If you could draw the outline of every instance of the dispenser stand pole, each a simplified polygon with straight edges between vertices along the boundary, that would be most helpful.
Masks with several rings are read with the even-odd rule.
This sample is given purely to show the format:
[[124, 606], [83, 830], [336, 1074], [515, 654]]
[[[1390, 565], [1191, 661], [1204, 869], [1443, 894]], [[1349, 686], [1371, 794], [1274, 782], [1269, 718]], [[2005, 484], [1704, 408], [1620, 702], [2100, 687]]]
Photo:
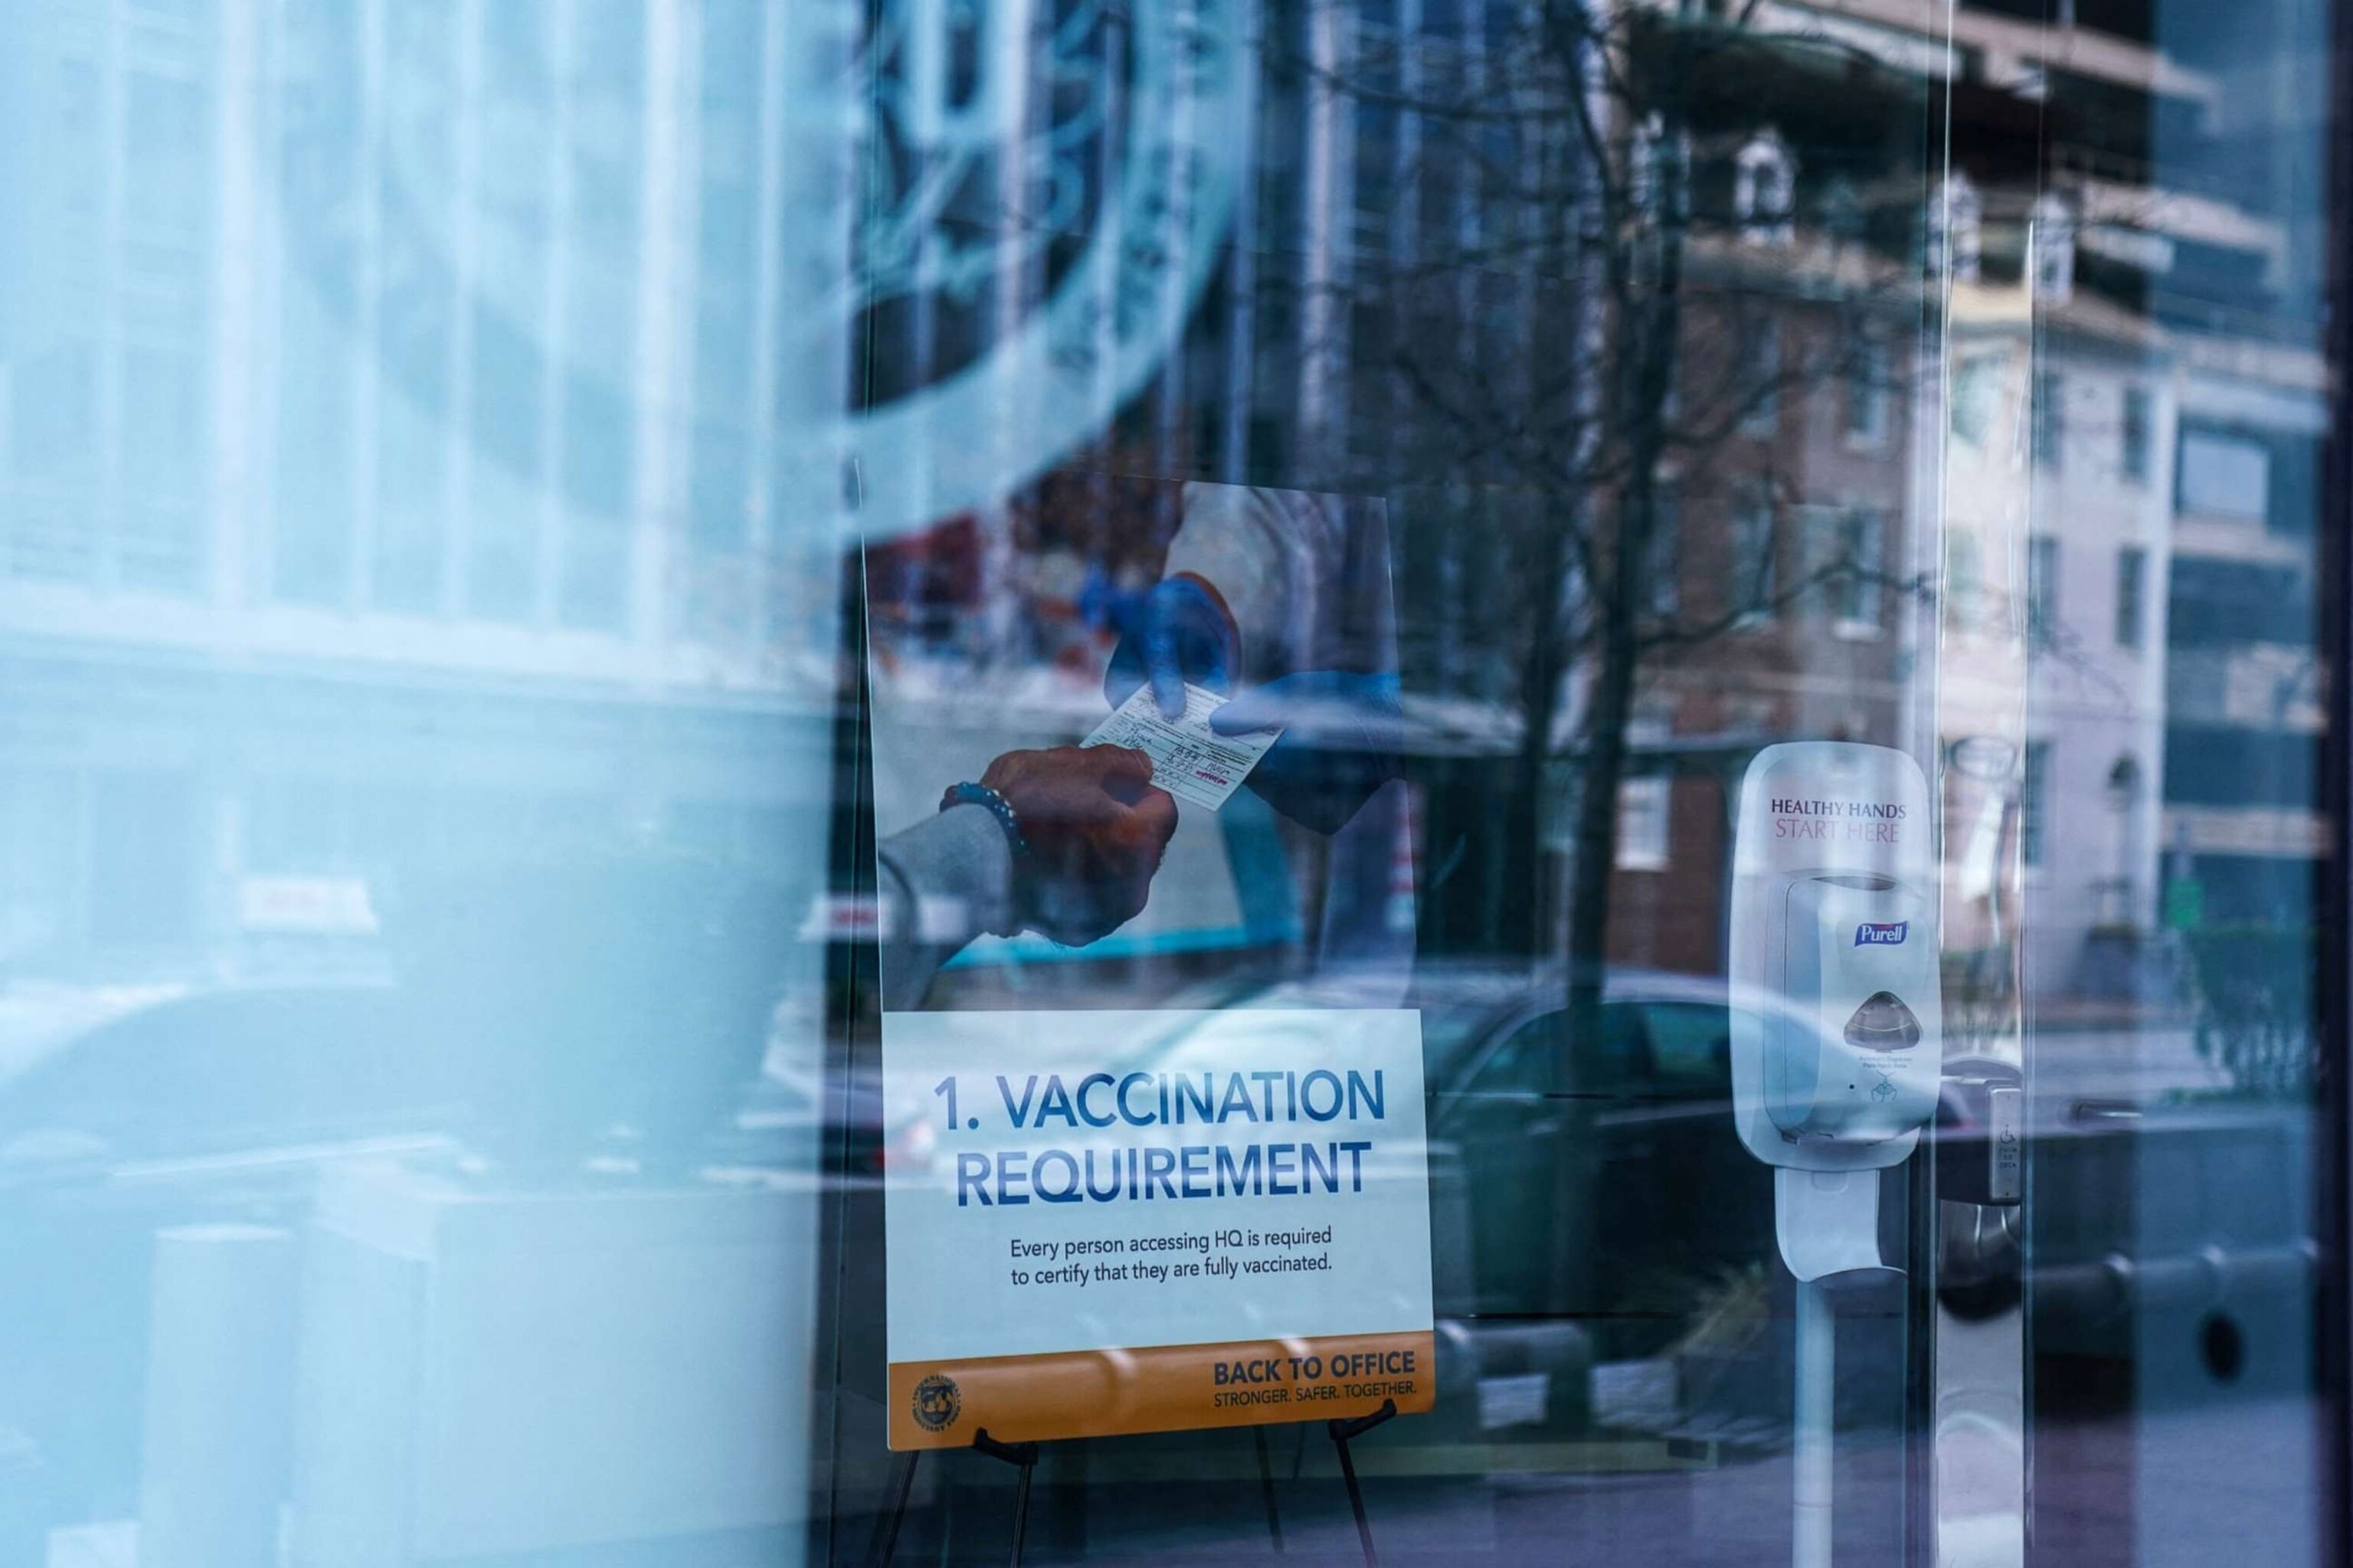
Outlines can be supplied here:
[[1834, 1413], [1836, 1319], [1823, 1279], [1798, 1281], [1796, 1291], [1796, 1336], [1792, 1568], [1832, 1568]]

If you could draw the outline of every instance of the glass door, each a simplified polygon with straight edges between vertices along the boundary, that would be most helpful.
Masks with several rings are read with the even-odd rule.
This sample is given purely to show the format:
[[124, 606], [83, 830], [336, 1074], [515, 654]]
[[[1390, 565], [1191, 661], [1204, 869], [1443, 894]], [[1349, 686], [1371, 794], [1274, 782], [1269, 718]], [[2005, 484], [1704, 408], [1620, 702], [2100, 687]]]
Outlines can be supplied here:
[[16, 0], [0, 38], [0, 1564], [477, 1565], [1252, 1562], [2077, 1564], [2344, 1562], [2346, 779], [2343, 17], [2319, 0], [2205, 8], [2100, 0]]

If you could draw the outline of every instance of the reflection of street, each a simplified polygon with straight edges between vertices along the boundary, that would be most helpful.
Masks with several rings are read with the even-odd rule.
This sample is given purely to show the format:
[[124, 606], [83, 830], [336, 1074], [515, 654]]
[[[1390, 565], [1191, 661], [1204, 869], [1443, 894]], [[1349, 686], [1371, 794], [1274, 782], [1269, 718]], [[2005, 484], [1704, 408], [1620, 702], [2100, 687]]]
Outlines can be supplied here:
[[2067, 1118], [2083, 1101], [2124, 1101], [2137, 1104], [2178, 1096], [2211, 1094], [2229, 1089], [2229, 1078], [2219, 1067], [2199, 1054], [2190, 1026], [2183, 1023], [2075, 1030], [2038, 1029], [2029, 1084], [2039, 1114]]
[[[1787, 1560], [1790, 1477], [1786, 1456], [1743, 1459], [1595, 1445], [1579, 1454], [1499, 1448], [1475, 1452], [1493, 1473], [1466, 1475], [1473, 1453], [1419, 1446], [1413, 1422], [1399, 1422], [1392, 1435], [1360, 1442], [1356, 1452], [1382, 1563], [1394, 1565], [1641, 1563], [1646, 1568], [1742, 1568]], [[2310, 1433], [2319, 1413], [2308, 1399], [2226, 1401], [2145, 1417], [2047, 1421], [2038, 1428], [2037, 1553], [2072, 1568], [2190, 1568], [2308, 1561], [2313, 1537]], [[1049, 1448], [1033, 1506], [1028, 1561], [1138, 1568], [1172, 1562], [1282, 1563], [1300, 1568], [1356, 1568], [1362, 1559], [1337, 1470], [1320, 1426], [1268, 1432], [1281, 1549], [1273, 1542], [1250, 1435], [1241, 1432], [1181, 1455], [1137, 1443]], [[1893, 1431], [1844, 1433], [1839, 1446], [1841, 1497], [1855, 1500], [1839, 1521], [1840, 1562], [1901, 1562], [1904, 1445]], [[955, 1563], [1002, 1561], [1012, 1488], [981, 1461], [957, 1456], [945, 1461], [957, 1528], [955, 1552], [938, 1559], [934, 1518], [911, 1518], [902, 1551]], [[2226, 1477], [2192, 1462], [2199, 1453], [2242, 1456]], [[1975, 1562], [1966, 1538], [1946, 1542], [1947, 1563]]]
[[[2038, 1430], [2037, 1543], [2040, 1550], [2071, 1568], [2189, 1568], [2305, 1562], [2313, 1549], [2309, 1435], [2321, 1414], [2308, 1399], [2228, 1402], [2133, 1420], [2046, 1421]], [[1491, 1478], [1413, 1474], [1367, 1442], [1359, 1457], [1382, 1561], [1399, 1565], [1620, 1561], [1626, 1542], [1641, 1541], [1644, 1568], [1752, 1568], [1786, 1553], [1789, 1477], [1783, 1457], [1719, 1466], [1651, 1455], [1654, 1467], [1577, 1475], [1499, 1470]], [[1034, 1503], [1028, 1561], [1137, 1568], [1174, 1562], [1282, 1563], [1295, 1568], [1356, 1568], [1362, 1560], [1335, 1464], [1319, 1428], [1277, 1428], [1268, 1433], [1282, 1548], [1270, 1532], [1249, 1433], [1232, 1433], [1221, 1450], [1180, 1461], [1137, 1443], [1049, 1448]], [[1010, 1519], [1011, 1480], [983, 1460], [948, 1456], [958, 1530], [954, 1552], [938, 1554], [934, 1519], [912, 1516], [902, 1549], [912, 1562], [999, 1563]], [[46, 1568], [124, 1568], [136, 1561], [136, 1526], [118, 1522], [58, 1531]], [[1841, 1443], [1840, 1461], [1852, 1496], [1896, 1497], [1899, 1444], [1887, 1433], [1855, 1433]], [[1839, 1536], [1841, 1560], [1893, 1562], [1891, 1522], [1883, 1508], [1849, 1517]], [[2222, 1451], [2244, 1459], [2227, 1480], [2196, 1457]], [[1409, 1422], [1391, 1442], [1411, 1443]]]

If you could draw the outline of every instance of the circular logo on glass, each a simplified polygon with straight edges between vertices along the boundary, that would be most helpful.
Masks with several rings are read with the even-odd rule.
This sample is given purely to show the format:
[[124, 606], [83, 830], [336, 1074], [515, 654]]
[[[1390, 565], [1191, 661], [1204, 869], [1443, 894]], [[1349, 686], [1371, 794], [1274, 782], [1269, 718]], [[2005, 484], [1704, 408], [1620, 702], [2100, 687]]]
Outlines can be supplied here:
[[955, 1423], [960, 1414], [961, 1404], [959, 1390], [954, 1380], [943, 1374], [934, 1373], [923, 1378], [914, 1388], [912, 1404], [913, 1418], [925, 1431], [935, 1433], [943, 1431]]
[[[567, 504], [617, 512], [634, 504], [632, 471], [668, 474], [697, 520], [893, 535], [999, 498], [1100, 431], [1170, 352], [1215, 262], [1230, 212], [1249, 115], [1249, 67], [1238, 0], [819, 0], [788, 5], [702, 0], [647, 7], [592, 5], [561, 26], [553, 6], [486, 5], [478, 39], [396, 17], [378, 42], [330, 15], [289, 24], [278, 191], [291, 274], [285, 325], [293, 355], [310, 320], [363, 347], [378, 396], [461, 431], [476, 464], [562, 487]], [[638, 437], [651, 430], [682, 450], [649, 471]]]
[[[899, 0], [877, 37], [879, 90], [869, 143], [869, 186], [881, 195], [862, 214], [853, 281], [855, 315], [875, 369], [860, 413], [839, 433], [866, 533], [889, 535], [998, 497], [1103, 428], [1174, 344], [1215, 259], [1231, 206], [1248, 106], [1237, 0], [1150, 0], [1123, 7], [1085, 0], [1059, 10], [985, 0]], [[932, 55], [943, 47], [970, 52], [976, 82], [960, 100], [940, 84], [952, 68]]]

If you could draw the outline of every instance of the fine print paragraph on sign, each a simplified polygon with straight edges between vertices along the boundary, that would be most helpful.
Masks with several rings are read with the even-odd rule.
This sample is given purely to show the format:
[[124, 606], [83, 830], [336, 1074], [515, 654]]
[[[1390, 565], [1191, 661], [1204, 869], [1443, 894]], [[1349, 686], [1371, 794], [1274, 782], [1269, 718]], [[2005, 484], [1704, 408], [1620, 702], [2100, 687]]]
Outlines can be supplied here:
[[899, 1449], [965, 1446], [978, 1427], [1007, 1442], [1363, 1414], [1393, 1399], [1402, 1412], [1428, 1410], [1435, 1397], [1419, 1017], [1405, 1011], [1241, 1010], [1213, 1012], [892, 1013], [883, 1020], [886, 1100], [894, 1128], [923, 1116], [937, 1132], [928, 1169], [893, 1173], [885, 1191], [891, 1446]]

